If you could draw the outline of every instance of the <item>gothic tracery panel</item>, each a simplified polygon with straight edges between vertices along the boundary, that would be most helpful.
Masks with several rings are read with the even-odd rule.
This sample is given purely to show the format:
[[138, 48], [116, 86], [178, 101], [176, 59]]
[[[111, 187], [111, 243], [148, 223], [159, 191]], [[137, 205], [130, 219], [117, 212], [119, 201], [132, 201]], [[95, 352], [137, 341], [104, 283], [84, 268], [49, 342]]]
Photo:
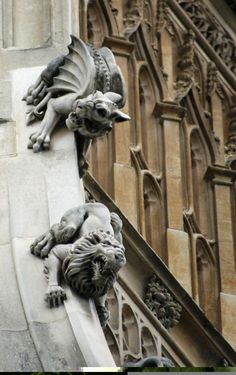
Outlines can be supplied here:
[[[147, 319], [138, 306], [134, 303], [132, 299], [122, 286], [117, 282], [113, 290], [109, 292], [107, 300], [109, 309], [111, 312], [111, 319], [104, 332], [110, 349], [117, 366], [122, 365], [127, 362], [136, 362], [141, 359], [150, 356], [161, 356], [164, 352], [174, 363], [179, 364], [183, 362], [174, 352], [170, 345], [166, 342], [153, 324]], [[116, 322], [114, 326], [114, 321]]]

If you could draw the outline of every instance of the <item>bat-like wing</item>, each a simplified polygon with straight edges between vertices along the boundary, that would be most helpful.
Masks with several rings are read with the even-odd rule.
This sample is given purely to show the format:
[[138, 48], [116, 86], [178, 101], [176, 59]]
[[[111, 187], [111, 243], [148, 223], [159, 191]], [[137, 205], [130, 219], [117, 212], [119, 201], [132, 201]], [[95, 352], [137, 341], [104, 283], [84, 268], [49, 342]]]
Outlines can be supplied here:
[[53, 78], [53, 84], [46, 90], [54, 95], [65, 93], [78, 93], [78, 96], [85, 96], [91, 93], [94, 89], [94, 84], [95, 80], [96, 70], [93, 59], [90, 54], [88, 48], [84, 42], [80, 39], [72, 35], [71, 36], [71, 44], [68, 46], [69, 52], [65, 57], [64, 63], [59, 69], [59, 74]]

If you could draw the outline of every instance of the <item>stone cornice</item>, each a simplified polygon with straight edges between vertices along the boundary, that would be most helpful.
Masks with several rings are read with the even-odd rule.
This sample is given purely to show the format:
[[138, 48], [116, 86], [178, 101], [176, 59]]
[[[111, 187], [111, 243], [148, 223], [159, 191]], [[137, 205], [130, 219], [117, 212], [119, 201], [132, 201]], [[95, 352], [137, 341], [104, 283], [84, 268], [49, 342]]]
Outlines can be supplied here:
[[[229, 83], [234, 90], [236, 90], [236, 77], [224, 61], [216, 51], [205, 37], [199, 30], [199, 29], [193, 22], [186, 11], [180, 6], [176, 0], [167, 0], [170, 8], [181, 21], [186, 28], [187, 29], [191, 29], [194, 33], [196, 38], [196, 42], [201, 46], [204, 51], [209, 57], [214, 62], [221, 73]], [[236, 45], [233, 40], [232, 43]]]
[[212, 180], [213, 183], [219, 185], [225, 185], [229, 186], [233, 184], [231, 183], [236, 180], [236, 171], [224, 167], [218, 166], [208, 166], [205, 176], [206, 179]]

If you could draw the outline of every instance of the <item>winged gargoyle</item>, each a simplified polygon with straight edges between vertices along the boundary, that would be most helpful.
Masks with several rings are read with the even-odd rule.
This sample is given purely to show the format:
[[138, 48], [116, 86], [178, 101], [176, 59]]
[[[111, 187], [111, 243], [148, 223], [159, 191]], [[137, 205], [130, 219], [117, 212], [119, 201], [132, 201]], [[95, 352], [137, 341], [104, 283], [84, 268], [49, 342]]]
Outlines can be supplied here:
[[50, 62], [41, 74], [33, 86], [30, 87], [23, 99], [27, 104], [31, 106], [27, 115], [26, 124], [29, 125], [36, 120], [42, 120], [38, 130], [31, 134], [27, 148], [32, 148], [35, 153], [50, 148], [50, 136], [55, 127], [63, 119], [69, 129], [77, 132], [79, 149], [78, 154], [80, 171], [80, 175], [83, 175], [88, 165], [86, 161], [86, 155], [92, 139], [103, 135], [110, 131], [115, 122], [120, 122], [130, 120], [129, 116], [119, 110], [124, 106], [126, 97], [123, 78], [120, 70], [110, 49], [103, 47], [97, 50], [90, 45], [85, 44], [82, 40], [74, 36], [71, 36], [71, 44], [68, 46], [69, 52], [66, 56], [60, 56]]

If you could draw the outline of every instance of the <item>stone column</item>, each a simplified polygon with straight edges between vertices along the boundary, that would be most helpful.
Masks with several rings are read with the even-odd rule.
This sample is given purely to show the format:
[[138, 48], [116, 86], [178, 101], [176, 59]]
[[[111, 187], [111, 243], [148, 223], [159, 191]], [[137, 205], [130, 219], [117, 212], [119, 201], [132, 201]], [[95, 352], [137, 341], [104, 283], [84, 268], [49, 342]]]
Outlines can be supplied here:
[[167, 231], [168, 265], [171, 271], [188, 292], [191, 294], [191, 270], [189, 248], [189, 241], [187, 233], [183, 229], [183, 210], [184, 206], [183, 199], [183, 193], [181, 164], [180, 125], [185, 113], [185, 109], [169, 101], [165, 101], [156, 104], [155, 110], [156, 115], [161, 117], [164, 136], [164, 141], [165, 157], [164, 161], [166, 189], [167, 225], [168, 225]]
[[216, 206], [218, 242], [221, 289], [220, 297], [221, 319], [221, 326], [222, 332], [226, 339], [236, 348], [236, 330], [234, 320], [236, 305], [236, 270], [235, 247], [232, 222], [233, 212], [233, 183], [236, 179], [236, 171], [230, 170], [223, 167], [209, 167], [207, 171], [206, 177], [210, 179], [214, 185]]

